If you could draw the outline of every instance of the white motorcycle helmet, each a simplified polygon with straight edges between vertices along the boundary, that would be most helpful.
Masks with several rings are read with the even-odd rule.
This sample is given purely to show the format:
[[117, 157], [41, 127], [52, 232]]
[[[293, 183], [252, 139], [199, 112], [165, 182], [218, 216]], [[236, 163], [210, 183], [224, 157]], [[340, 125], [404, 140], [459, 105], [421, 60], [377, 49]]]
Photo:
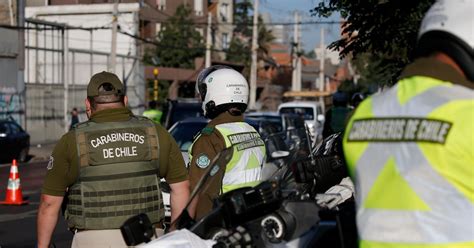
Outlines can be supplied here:
[[463, 71], [466, 76], [470, 81], [474, 81], [474, 4], [472, 0], [438, 0], [429, 10], [424, 17], [419, 31], [418, 38], [417, 55], [421, 57], [430, 55], [432, 52], [439, 51], [445, 53], [454, 60]]
[[215, 65], [207, 68], [201, 71], [197, 78], [196, 85], [196, 92], [200, 95], [202, 102], [202, 107], [205, 116], [212, 119], [221, 113], [229, 109], [234, 108], [238, 109], [240, 113], [245, 112], [248, 103], [249, 87], [246, 79], [240, 73], [229, 67], [221, 65]]

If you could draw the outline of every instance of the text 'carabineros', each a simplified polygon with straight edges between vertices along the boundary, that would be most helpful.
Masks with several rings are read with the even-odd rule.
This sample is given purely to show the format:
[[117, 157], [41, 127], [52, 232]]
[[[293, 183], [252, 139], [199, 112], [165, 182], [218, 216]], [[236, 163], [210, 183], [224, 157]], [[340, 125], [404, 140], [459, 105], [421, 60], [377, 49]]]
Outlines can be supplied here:
[[352, 125], [348, 135], [348, 141], [351, 142], [373, 141], [378, 142], [427, 142], [444, 144], [451, 128], [452, 124], [448, 122], [440, 120], [424, 118], [401, 118], [374, 118], [355, 120]]
[[101, 145], [107, 144], [113, 142], [118, 142], [122, 141], [129, 142], [133, 142], [141, 144], [143, 144], [145, 139], [145, 136], [127, 132], [123, 132], [125, 133], [113, 133], [101, 136], [91, 140], [90, 142], [93, 147], [96, 148]]

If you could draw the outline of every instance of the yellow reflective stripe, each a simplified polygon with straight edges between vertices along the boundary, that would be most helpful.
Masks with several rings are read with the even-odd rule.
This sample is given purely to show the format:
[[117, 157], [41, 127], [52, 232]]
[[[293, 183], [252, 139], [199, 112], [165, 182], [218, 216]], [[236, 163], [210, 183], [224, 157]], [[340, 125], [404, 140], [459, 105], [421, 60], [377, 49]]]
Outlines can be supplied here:
[[353, 178], [355, 177], [356, 163], [360, 157], [361, 157], [368, 145], [368, 142], [357, 142], [347, 143], [347, 136], [350, 130], [355, 119], [373, 117], [374, 115], [372, 111], [372, 98], [368, 98], [368, 99], [362, 102], [358, 107], [355, 112], [353, 116], [350, 120], [347, 126], [347, 130], [344, 135], [345, 136], [343, 140], [344, 144], [343, 148], [349, 171], [350, 176]]
[[245, 169], [252, 169], [256, 168], [261, 167], [261, 163], [260, 162], [256, 156], [255, 153], [251, 153], [253, 154], [250, 154], [250, 156], [248, 160], [247, 167], [246, 165]]
[[369, 208], [391, 210], [408, 210], [427, 211], [432, 209], [416, 194], [405, 179], [400, 174], [395, 163], [396, 163], [394, 158], [390, 157], [382, 170], [379, 174], [375, 182], [370, 190], [366, 199], [362, 206], [365, 208]]
[[474, 247], [474, 242], [466, 242], [454, 243], [432, 244], [417, 244], [395, 243], [379, 242], [363, 240], [359, 243], [359, 248], [470, 248]]
[[419, 146], [423, 154], [435, 170], [461, 193], [472, 203], [474, 203], [474, 134], [473, 130], [474, 116], [474, 99], [468, 100], [453, 101], [438, 108], [429, 114], [428, 118], [446, 119], [453, 123], [445, 144], [441, 145], [426, 143], [420, 143]]
[[231, 143], [228, 137], [230, 134], [234, 133], [234, 131], [228, 128], [225, 128], [221, 126], [223, 125], [219, 125], [215, 127], [222, 135], [224, 138], [225, 143], [226, 147], [227, 148], [231, 146]]
[[233, 156], [231, 160], [230, 160], [226, 166], [226, 167], [225, 171], [226, 173], [232, 170], [238, 163], [241, 159], [242, 155], [242, 151], [237, 151], [237, 150], [234, 146], [233, 151]]
[[398, 87], [397, 94], [398, 99], [400, 104], [403, 105], [415, 96], [419, 95], [423, 92], [432, 88], [443, 84], [450, 85], [450, 83], [445, 83], [436, 79], [420, 76], [410, 77], [411, 78], [404, 79], [399, 82], [396, 87]]
[[223, 193], [225, 193], [232, 190], [244, 187], [253, 187], [259, 184], [261, 182], [259, 181], [252, 181], [254, 182], [249, 182], [240, 184], [224, 185], [222, 189], [223, 189]]

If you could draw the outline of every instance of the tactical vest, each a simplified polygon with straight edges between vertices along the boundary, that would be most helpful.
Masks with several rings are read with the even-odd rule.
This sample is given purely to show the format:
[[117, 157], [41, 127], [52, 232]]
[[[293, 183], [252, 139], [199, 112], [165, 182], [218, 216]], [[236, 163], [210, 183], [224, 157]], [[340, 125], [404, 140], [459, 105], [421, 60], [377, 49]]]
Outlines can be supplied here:
[[78, 125], [75, 129], [75, 134], [78, 154], [79, 174], [77, 182], [69, 188], [68, 202], [65, 214], [69, 227], [77, 229], [118, 229], [129, 218], [140, 213], [146, 213], [150, 219], [152, 223], [158, 223], [164, 216], [164, 211], [158, 176], [159, 170], [159, 144], [155, 124], [146, 118], [140, 117], [133, 117], [128, 122], [115, 122], [97, 123], [90, 121]]
[[[238, 188], [257, 185], [261, 179], [261, 173], [263, 164], [265, 160], [265, 144], [256, 130], [248, 124], [244, 122], [233, 122], [224, 124], [216, 125], [215, 129], [220, 132], [224, 139], [226, 148], [233, 147], [233, 156], [229, 163], [227, 164], [222, 184], [222, 194]], [[192, 147], [191, 145], [189, 152], [191, 155]], [[192, 157], [190, 155], [190, 161], [192, 161]]]
[[472, 90], [428, 77], [417, 76], [402, 80], [388, 91], [369, 98], [360, 105], [349, 123], [344, 139], [344, 152], [350, 172], [356, 183], [357, 222], [361, 248], [374, 247], [399, 247], [403, 248], [426, 247], [474, 247], [474, 183], [473, 176], [474, 155], [473, 151], [474, 137], [473, 133], [474, 121], [474, 94]]

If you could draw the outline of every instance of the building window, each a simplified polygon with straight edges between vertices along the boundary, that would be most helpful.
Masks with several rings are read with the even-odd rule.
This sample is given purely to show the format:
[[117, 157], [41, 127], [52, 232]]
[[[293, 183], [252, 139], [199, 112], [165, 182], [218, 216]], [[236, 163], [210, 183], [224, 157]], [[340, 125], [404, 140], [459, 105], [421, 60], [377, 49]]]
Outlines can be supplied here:
[[229, 16], [229, 4], [227, 3], [221, 3], [220, 6], [220, 10], [219, 10], [221, 21], [226, 22], [230, 19]]
[[194, 7], [195, 15], [198, 16], [202, 16], [203, 14], [203, 0], [194, 0]]
[[228, 49], [229, 47], [229, 37], [228, 33], [222, 33], [222, 48], [224, 49]]
[[159, 36], [158, 35], [161, 30], [161, 23], [155, 23], [155, 36]]
[[166, 8], [166, 0], [156, 0], [157, 6], [159, 10], [165, 10]]

